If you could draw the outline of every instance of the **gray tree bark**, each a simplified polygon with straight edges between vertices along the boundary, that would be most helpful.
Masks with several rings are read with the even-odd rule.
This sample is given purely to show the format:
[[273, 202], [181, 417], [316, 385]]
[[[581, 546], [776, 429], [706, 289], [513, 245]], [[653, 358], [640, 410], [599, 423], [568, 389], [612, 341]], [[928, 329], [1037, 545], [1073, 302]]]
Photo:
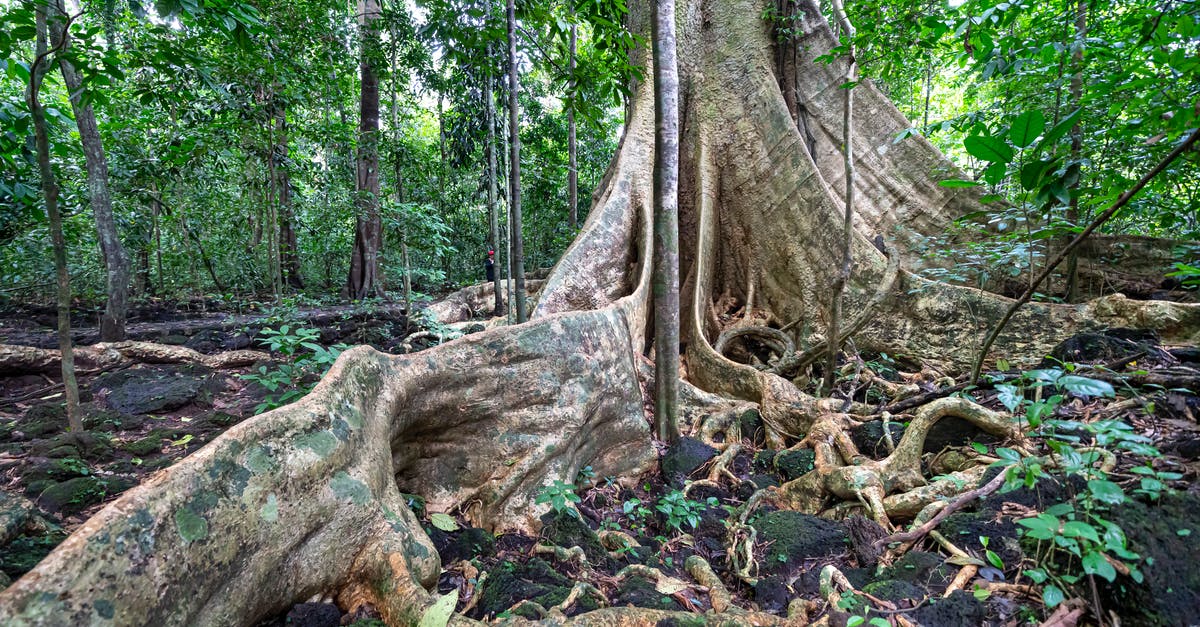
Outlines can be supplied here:
[[355, 233], [347, 289], [348, 297], [359, 299], [381, 294], [383, 277], [380, 261], [383, 229], [379, 201], [380, 190], [378, 145], [379, 123], [379, 92], [378, 77], [370, 52], [379, 40], [374, 22], [382, 15], [379, 0], [359, 0], [359, 18], [362, 46], [360, 66], [361, 80], [359, 137], [356, 185], [358, 195]]
[[680, 333], [678, 195], [679, 189], [679, 79], [676, 55], [675, 0], [657, 0], [653, 13], [653, 75], [655, 91], [654, 210], [653, 285], [655, 376], [655, 419], [658, 437], [665, 441], [673, 441], [679, 437], [678, 421]]
[[519, 82], [516, 43], [516, 24], [514, 0], [507, 0], [508, 84], [510, 158], [509, 162], [510, 214], [510, 240], [511, 244], [510, 273], [514, 281], [513, 298], [517, 323], [523, 323], [529, 318], [526, 302], [521, 203], [519, 113]]

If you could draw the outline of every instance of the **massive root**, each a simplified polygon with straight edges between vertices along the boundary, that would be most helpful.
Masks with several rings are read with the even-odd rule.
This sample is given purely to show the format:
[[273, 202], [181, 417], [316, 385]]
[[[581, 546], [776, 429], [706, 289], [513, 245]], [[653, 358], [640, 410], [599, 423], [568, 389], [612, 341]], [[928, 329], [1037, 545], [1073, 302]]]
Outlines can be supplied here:
[[[551, 479], [570, 481], [588, 464], [600, 475], [636, 475], [655, 463], [639, 378], [647, 337], [653, 103], [650, 85], [641, 85], [632, 103], [628, 129], [583, 230], [548, 278], [528, 324], [485, 331], [414, 355], [392, 358], [364, 348], [346, 352], [313, 393], [298, 403], [247, 421], [102, 510], [36, 568], [0, 595], [0, 622], [7, 624], [72, 624], [112, 620], [124, 624], [248, 624], [316, 594], [335, 596], [346, 609], [371, 602], [391, 624], [413, 624], [433, 601], [438, 558], [400, 493], [424, 495], [430, 511], [458, 513], [489, 530], [533, 530], [543, 509], [533, 497]], [[691, 422], [697, 435], [730, 439], [734, 413], [758, 405], [775, 448], [797, 441], [818, 451], [819, 470], [784, 487], [773, 499], [797, 507], [824, 495], [864, 503], [880, 523], [914, 516], [926, 503], [955, 491], [953, 483], [924, 484], [917, 458], [925, 430], [944, 414], [959, 415], [1005, 437], [1014, 435], [1002, 417], [954, 400], [919, 409], [917, 423], [886, 460], [863, 464], [845, 438], [845, 425], [874, 408], [805, 394], [781, 375], [727, 359], [711, 345], [727, 330], [713, 303], [734, 300], [783, 347], [818, 345], [839, 250], [840, 104], [839, 69], [810, 62], [835, 43], [814, 2], [800, 2], [798, 76], [792, 83], [807, 133], [801, 133], [781, 91], [762, 8], [750, 0], [692, 1], [678, 4], [683, 113], [681, 225], [685, 341], [688, 402], [696, 409]], [[978, 342], [1011, 301], [979, 291], [924, 281], [889, 264], [872, 240], [878, 235], [906, 262], [908, 244], [978, 206], [971, 194], [935, 185], [952, 166], [919, 136], [892, 143], [906, 123], [884, 97], [866, 83], [854, 88], [865, 121], [855, 134], [860, 190], [847, 311], [871, 311], [854, 338], [859, 346], [935, 363], [950, 371], [967, 365]], [[1112, 296], [1086, 305], [1029, 305], [1000, 338], [999, 352], [1014, 361], [1039, 358], [1050, 346], [1081, 328], [1121, 325], [1158, 329], [1169, 340], [1197, 339], [1200, 306], [1141, 302]], [[638, 608], [608, 608], [573, 618], [575, 624], [652, 624], [670, 614]], [[766, 624], [783, 618], [742, 612], [733, 619], [742, 624]], [[634, 5], [633, 24], [646, 25], [647, 6]]]

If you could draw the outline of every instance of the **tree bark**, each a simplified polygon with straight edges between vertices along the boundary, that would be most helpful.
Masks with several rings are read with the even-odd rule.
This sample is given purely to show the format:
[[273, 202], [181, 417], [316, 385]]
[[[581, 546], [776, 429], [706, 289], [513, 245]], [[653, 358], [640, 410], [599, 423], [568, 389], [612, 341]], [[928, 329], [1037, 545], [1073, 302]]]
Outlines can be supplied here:
[[[1073, 108], [1081, 107], [1083, 91], [1084, 49], [1087, 33], [1088, 0], [1078, 0], [1076, 7], [1075, 36], [1072, 47], [1072, 61], [1073, 71], [1070, 81], [1070, 90], [1069, 95]], [[1071, 166], [1077, 174], [1076, 181], [1070, 186], [1071, 196], [1067, 213], [1067, 221], [1073, 226], [1080, 220], [1078, 195], [1082, 176], [1082, 166], [1079, 162], [1082, 146], [1082, 126], [1078, 122], [1071, 128]], [[1068, 256], [1066, 263], [1066, 282], [1065, 299], [1069, 302], [1077, 302], [1079, 294], [1078, 252], [1072, 251]]]
[[577, 85], [575, 79], [577, 34], [577, 26], [574, 21], [575, 18], [573, 14], [569, 37], [569, 48], [568, 71], [569, 88], [567, 104], [568, 126], [568, 188], [569, 222], [572, 231], [578, 227], [578, 177], [575, 102]]
[[679, 165], [679, 80], [676, 56], [675, 0], [656, 0], [653, 16], [653, 71], [655, 106], [653, 288], [655, 372], [655, 421], [659, 438], [670, 443], [678, 439], [679, 353], [680, 329], [678, 217]]
[[379, 85], [372, 55], [378, 43], [378, 34], [375, 24], [381, 13], [379, 0], [359, 0], [359, 21], [362, 44], [360, 66], [361, 82], [359, 138], [356, 184], [358, 195], [356, 201], [356, 226], [347, 289], [349, 298], [360, 299], [381, 294], [383, 277], [380, 261], [383, 229], [379, 203], [380, 190], [378, 144], [379, 122]]
[[[500, 236], [497, 197], [496, 118], [495, 96], [492, 89], [494, 77], [488, 73], [484, 79], [484, 96], [486, 111], [487, 134], [486, 143], [487, 174], [488, 178], [487, 189], [487, 201], [489, 221], [488, 242], [489, 250], [499, 252]], [[496, 264], [493, 275], [493, 285], [494, 299], [493, 316], [505, 315], [506, 308], [503, 293], [500, 265]]]
[[526, 303], [521, 204], [519, 113], [519, 82], [516, 40], [516, 24], [514, 0], [507, 0], [507, 36], [509, 133], [510, 155], [509, 161], [510, 225], [510, 240], [511, 244], [510, 271], [514, 284], [512, 297], [515, 309], [516, 322], [523, 323], [528, 319], [529, 314]]
[[[113, 214], [107, 164], [93, 106], [83, 101], [84, 91], [81, 75], [65, 55], [59, 54], [57, 60], [67, 88], [78, 128], [86, 165], [90, 204], [92, 209], [102, 256], [106, 272], [106, 306], [100, 320], [101, 337], [106, 341], [124, 340], [130, 275], [130, 264], [128, 256], [121, 242]], [[63, 25], [68, 16], [63, 0], [52, 0], [54, 14], [49, 22], [51, 46], [65, 50], [70, 46], [69, 35]]]
[[51, 51], [47, 49], [47, 14], [40, 6], [36, 14], [36, 57], [32, 65], [26, 99], [33, 121], [37, 159], [45, 206], [48, 215], [56, 277], [57, 331], [68, 426], [70, 431], [83, 431], [82, 419], [79, 414], [79, 390], [75, 374], [70, 325], [71, 292], [62, 217], [58, 202], [59, 189], [50, 159], [50, 142], [44, 108], [39, 99], [40, 91], [52, 55], [60, 54], [66, 45], [66, 40], [62, 35], [69, 26], [67, 15], [54, 14], [51, 19], [64, 19], [57, 27], [61, 33]]
[[842, 234], [843, 247], [838, 273], [835, 278], [830, 299], [831, 304], [826, 336], [828, 344], [823, 390], [827, 394], [832, 393], [836, 377], [837, 359], [840, 348], [839, 326], [841, 322], [842, 300], [843, 291], [851, 276], [852, 262], [851, 253], [855, 171], [854, 164], [853, 139], [854, 133], [853, 84], [857, 79], [857, 69], [854, 44], [855, 30], [845, 10], [842, 0], [831, 0], [841, 34], [847, 41], [847, 53], [844, 89], [843, 120], [843, 138], [842, 145], [845, 173], [844, 197], [845, 201]]
[[300, 289], [304, 287], [299, 254], [295, 215], [292, 199], [289, 169], [288, 165], [289, 153], [286, 105], [277, 99], [275, 103], [275, 144], [272, 155], [275, 165], [275, 175], [274, 180], [276, 201], [279, 208], [279, 265], [284, 283], [294, 289]]

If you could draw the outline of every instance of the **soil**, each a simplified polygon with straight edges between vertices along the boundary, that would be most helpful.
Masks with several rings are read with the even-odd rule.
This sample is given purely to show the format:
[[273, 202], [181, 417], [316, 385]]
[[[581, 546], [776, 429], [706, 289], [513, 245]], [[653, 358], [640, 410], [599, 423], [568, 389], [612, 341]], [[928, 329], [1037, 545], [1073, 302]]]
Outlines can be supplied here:
[[[795, 598], [814, 602], [810, 618], [828, 615], [835, 626], [878, 606], [920, 625], [1008, 625], [1048, 615], [1037, 596], [991, 593], [976, 585], [944, 595], [960, 566], [928, 538], [889, 565], [870, 544], [887, 532], [862, 516], [836, 521], [759, 504], [745, 520], [755, 537], [751, 577], [739, 576], [730, 559], [730, 535], [751, 497], [761, 488], [782, 485], [814, 470], [811, 449], [767, 450], [756, 412], [741, 416], [742, 450], [726, 464], [731, 474], [715, 485], [685, 486], [706, 475], [719, 450], [689, 437], [662, 451], [660, 470], [626, 487], [614, 477], [579, 476], [578, 504], [546, 513], [540, 537], [488, 533], [457, 518], [455, 528], [435, 527], [418, 494], [409, 501], [443, 559], [438, 592], [459, 591], [458, 610], [475, 619], [539, 618], [556, 605], [568, 616], [609, 605], [706, 612], [713, 601], [684, 566], [692, 555], [704, 558], [731, 593], [734, 606], [786, 616]], [[80, 377], [85, 431], [70, 434], [53, 378], [30, 374], [0, 379], [0, 585], [21, 576], [107, 501], [194, 451], [253, 413], [269, 391], [240, 377], [257, 368], [215, 371], [199, 366], [144, 364]], [[1113, 478], [1134, 498], [1105, 515], [1124, 529], [1144, 580], [1120, 573], [1112, 583], [1098, 579], [1098, 601], [1128, 624], [1181, 624], [1200, 614], [1200, 577], [1193, 566], [1200, 557], [1192, 536], [1200, 531], [1200, 495], [1193, 486], [1200, 456], [1199, 391], [1146, 385], [1132, 390], [1145, 401], [1140, 407], [1112, 410], [1107, 399], [1069, 398], [1057, 416], [1087, 423], [1117, 417], [1165, 455], [1146, 457], [1136, 446], [1120, 452]], [[948, 516], [937, 528], [944, 537], [983, 564], [978, 580], [1028, 584], [1024, 574], [1046, 550], [1024, 534], [1016, 520], [1069, 499], [1085, 485], [1040, 481], [1034, 487], [993, 494], [978, 505]], [[131, 324], [132, 337], [170, 339], [205, 352], [253, 345], [258, 330], [275, 322], [267, 316], [226, 316], [177, 310], [157, 312], [157, 320]], [[1195, 368], [1196, 351], [1162, 349], [1149, 337], [1120, 333], [1073, 339], [1061, 352], [1075, 363], [1110, 363], [1137, 351], [1137, 362], [1114, 368], [1114, 373]], [[369, 342], [386, 351], [404, 338], [404, 314], [387, 306], [367, 312], [348, 307], [310, 310], [296, 321], [320, 327], [322, 344]], [[369, 606], [350, 617], [325, 598], [299, 604], [262, 625], [382, 625]], [[1003, 443], [948, 419], [927, 442], [927, 462], [948, 451], [973, 447], [993, 453]], [[1142, 478], [1134, 468], [1145, 464], [1180, 475], [1169, 483], [1177, 489], [1155, 499], [1136, 493]], [[834, 607], [822, 600], [819, 574], [830, 564], [843, 573], [856, 592]], [[888, 453], [883, 423], [875, 421], [855, 429], [852, 440], [866, 456], [880, 459]], [[8, 342], [44, 343], [47, 329], [0, 329]], [[878, 389], [856, 389], [852, 380], [842, 389], [864, 402], [887, 403]], [[974, 390], [975, 399], [1001, 410], [995, 389]], [[898, 414], [887, 426], [894, 443], [904, 434], [905, 418]]]

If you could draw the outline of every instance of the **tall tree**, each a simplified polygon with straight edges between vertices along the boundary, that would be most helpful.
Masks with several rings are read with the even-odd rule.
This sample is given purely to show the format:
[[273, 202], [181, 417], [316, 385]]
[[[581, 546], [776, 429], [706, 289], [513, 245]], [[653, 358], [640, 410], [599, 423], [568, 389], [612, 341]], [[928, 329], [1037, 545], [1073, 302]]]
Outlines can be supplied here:
[[672, 442], [679, 437], [678, 415], [680, 318], [678, 222], [679, 136], [679, 83], [676, 53], [675, 0], [656, 0], [653, 15], [653, 64], [655, 125], [653, 194], [654, 200], [653, 289], [655, 372], [655, 419], [659, 439]]
[[510, 221], [510, 241], [511, 245], [510, 272], [514, 284], [512, 297], [516, 311], [516, 319], [518, 323], [526, 322], [528, 315], [526, 304], [524, 257], [522, 229], [520, 167], [519, 102], [519, 81], [516, 42], [516, 24], [514, 0], [507, 0], [506, 10], [508, 54], [508, 100], [510, 157], [509, 161]]
[[120, 240], [113, 214], [108, 167], [94, 111], [83, 84], [83, 77], [65, 53], [70, 45], [70, 35], [66, 27], [68, 16], [63, 0], [51, 0], [52, 13], [49, 25], [51, 46], [62, 51], [56, 55], [69, 95], [79, 132], [85, 158], [90, 203], [106, 273], [106, 306], [100, 321], [100, 336], [103, 341], [117, 341], [125, 338], [125, 330], [130, 272], [128, 256]]
[[[61, 35], [52, 50], [47, 50], [47, 17], [45, 8], [38, 6], [36, 17], [36, 38], [35, 59], [32, 65], [26, 96], [34, 127], [35, 145], [44, 201], [49, 220], [57, 287], [57, 337], [61, 357], [60, 361], [69, 429], [80, 432], [83, 428], [78, 410], [79, 392], [74, 370], [74, 360], [70, 330], [70, 309], [71, 293], [61, 212], [58, 204], [59, 190], [50, 159], [50, 145], [45, 109], [38, 99], [51, 55], [60, 53], [67, 42]], [[56, 27], [64, 34], [70, 23], [70, 18], [66, 16]]]
[[[487, 125], [486, 147], [487, 169], [487, 197], [489, 222], [488, 241], [489, 250], [498, 252], [500, 243], [499, 216], [497, 197], [497, 179], [496, 130], [496, 109], [493, 88], [494, 76], [490, 70], [485, 74], [484, 83], [485, 116]], [[498, 267], [494, 267], [493, 280], [494, 301], [493, 316], [504, 315], [506, 308], [503, 293], [501, 274]]]
[[356, 224], [347, 291], [350, 298], [360, 299], [381, 293], [383, 288], [380, 258], [383, 231], [379, 200], [380, 191], [378, 142], [379, 126], [379, 86], [375, 60], [379, 35], [375, 25], [381, 14], [380, 0], [359, 0], [358, 7], [361, 42], [360, 72], [361, 76], [359, 138], [357, 157], [356, 198]]
[[567, 105], [568, 127], [568, 188], [569, 222], [572, 229], [578, 228], [578, 195], [577, 136], [575, 109], [576, 90], [577, 86], [575, 78], [577, 46], [577, 26], [574, 13], [572, 10], [569, 38], [568, 63], [568, 90]]

